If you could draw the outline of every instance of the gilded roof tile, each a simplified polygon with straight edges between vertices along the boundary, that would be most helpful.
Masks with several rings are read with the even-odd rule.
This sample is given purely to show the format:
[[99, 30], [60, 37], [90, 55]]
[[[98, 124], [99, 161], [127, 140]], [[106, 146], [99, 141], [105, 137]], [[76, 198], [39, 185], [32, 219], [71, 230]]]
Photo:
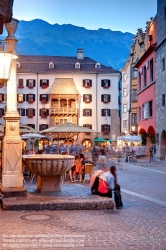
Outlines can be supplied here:
[[56, 78], [49, 91], [49, 94], [79, 94], [79, 93], [74, 82], [73, 78]]

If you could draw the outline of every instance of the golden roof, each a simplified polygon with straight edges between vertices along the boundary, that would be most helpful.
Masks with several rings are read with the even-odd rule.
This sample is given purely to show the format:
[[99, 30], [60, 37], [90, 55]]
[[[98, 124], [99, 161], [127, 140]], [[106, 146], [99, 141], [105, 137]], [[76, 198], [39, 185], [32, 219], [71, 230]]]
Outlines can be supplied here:
[[56, 78], [54, 82], [49, 91], [49, 94], [79, 94], [78, 90], [77, 89], [73, 80], [73, 78]]

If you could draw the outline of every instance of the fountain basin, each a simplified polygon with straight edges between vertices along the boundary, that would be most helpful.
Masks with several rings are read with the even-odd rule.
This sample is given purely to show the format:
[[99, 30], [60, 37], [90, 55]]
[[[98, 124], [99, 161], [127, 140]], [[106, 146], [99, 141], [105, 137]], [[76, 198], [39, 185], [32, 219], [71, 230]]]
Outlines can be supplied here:
[[63, 155], [43, 154], [34, 154], [32, 155], [24, 155], [22, 156], [23, 160], [23, 162], [30, 172], [36, 175], [37, 175], [37, 190], [38, 192], [53, 191], [60, 191], [61, 189], [60, 184], [61, 180], [61, 176], [63, 176], [72, 166], [74, 162], [74, 156], [67, 155]]

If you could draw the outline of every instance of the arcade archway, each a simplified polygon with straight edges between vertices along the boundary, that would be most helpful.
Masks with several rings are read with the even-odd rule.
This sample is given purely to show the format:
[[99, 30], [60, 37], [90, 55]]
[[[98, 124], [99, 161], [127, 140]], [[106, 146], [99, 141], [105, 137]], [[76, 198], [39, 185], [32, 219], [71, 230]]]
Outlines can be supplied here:
[[142, 139], [142, 145], [145, 146], [146, 144], [146, 132], [142, 127], [139, 131], [139, 135], [141, 135]]
[[161, 138], [160, 143], [161, 141], [160, 146], [160, 153], [161, 155], [160, 156], [161, 160], [164, 160], [166, 156], [166, 132], [164, 129], [161, 134]]

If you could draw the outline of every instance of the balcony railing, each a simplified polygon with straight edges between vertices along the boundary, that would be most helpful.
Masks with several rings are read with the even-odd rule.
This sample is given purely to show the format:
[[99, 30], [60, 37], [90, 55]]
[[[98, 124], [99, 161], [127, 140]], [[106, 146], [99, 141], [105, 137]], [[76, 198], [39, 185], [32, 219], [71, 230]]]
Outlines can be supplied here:
[[78, 109], [76, 108], [50, 108], [50, 114], [77, 114], [78, 113]]

